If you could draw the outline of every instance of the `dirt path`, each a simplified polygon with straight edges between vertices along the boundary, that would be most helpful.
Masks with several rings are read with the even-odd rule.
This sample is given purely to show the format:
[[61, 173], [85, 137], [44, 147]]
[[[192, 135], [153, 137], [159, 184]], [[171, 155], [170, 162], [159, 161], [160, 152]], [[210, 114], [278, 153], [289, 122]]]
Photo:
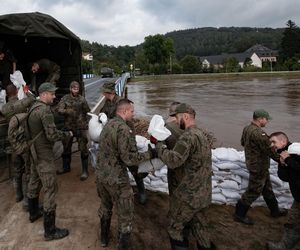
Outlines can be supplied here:
[[[5, 182], [0, 184], [0, 249], [101, 249], [97, 236], [99, 219], [97, 215], [97, 211], [99, 204], [99, 199], [96, 192], [94, 171], [90, 170], [90, 178], [83, 182], [79, 180], [80, 172], [80, 155], [76, 153], [73, 157], [72, 172], [58, 177], [59, 183], [59, 191], [57, 199], [57, 226], [62, 227], [67, 227], [70, 231], [70, 236], [63, 239], [46, 243], [43, 239], [43, 231], [42, 218], [34, 223], [29, 223], [28, 218], [28, 214], [22, 210], [22, 204], [14, 201], [14, 194], [12, 185], [10, 181]], [[211, 205], [209, 212], [210, 227], [212, 234], [212, 238], [218, 249], [265, 249], [265, 244], [267, 240], [279, 240], [282, 233], [282, 228], [287, 218], [273, 219], [271, 218], [267, 209], [262, 207], [250, 209], [249, 215], [257, 222], [254, 226], [245, 226], [235, 222], [231, 219], [235, 207], [229, 206]], [[144, 206], [135, 203], [135, 213], [134, 227], [132, 238], [132, 243], [135, 249], [155, 249], [159, 250], [170, 249], [168, 237], [166, 230], [167, 224], [168, 196], [164, 194], [152, 192], [148, 191], [148, 203]], [[115, 212], [112, 219], [110, 241], [107, 250], [116, 249], [117, 217]], [[195, 241], [191, 236], [191, 244], [190, 249], [195, 249]], [[60, 166], [61, 162], [57, 161], [57, 166]]]

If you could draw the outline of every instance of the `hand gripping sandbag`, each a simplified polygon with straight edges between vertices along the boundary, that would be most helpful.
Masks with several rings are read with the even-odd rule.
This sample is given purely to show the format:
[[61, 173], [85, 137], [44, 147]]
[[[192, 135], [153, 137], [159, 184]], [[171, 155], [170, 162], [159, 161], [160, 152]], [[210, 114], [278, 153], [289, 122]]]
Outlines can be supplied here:
[[89, 113], [87, 114], [91, 116], [91, 118], [88, 125], [88, 129], [89, 135], [92, 141], [97, 142], [99, 142], [101, 132], [104, 126], [107, 122], [107, 117], [105, 113], [101, 113], [98, 115], [91, 113]]
[[148, 130], [148, 133], [159, 141], [163, 141], [167, 139], [171, 134], [171, 132], [165, 127], [165, 123], [161, 115], [154, 115], [151, 120], [150, 123]]
[[300, 155], [300, 143], [294, 142], [296, 143], [292, 143], [288, 148], [288, 153], [291, 154], [296, 154]]
[[11, 82], [15, 85], [18, 90], [18, 99], [20, 100], [24, 98], [26, 96], [24, 92], [23, 87], [24, 86], [26, 85], [26, 82], [24, 81], [22, 73], [18, 70], [16, 71], [12, 74], [10, 74], [10, 78]]
[[[138, 169], [138, 173], [145, 173], [160, 169], [165, 165], [159, 158], [156, 158], [140, 163]], [[144, 137], [139, 135], [136, 135], [136, 140], [138, 151], [142, 153], [148, 151], [148, 147], [149, 143], [151, 145], [149, 140], [146, 140], [148, 139]]]

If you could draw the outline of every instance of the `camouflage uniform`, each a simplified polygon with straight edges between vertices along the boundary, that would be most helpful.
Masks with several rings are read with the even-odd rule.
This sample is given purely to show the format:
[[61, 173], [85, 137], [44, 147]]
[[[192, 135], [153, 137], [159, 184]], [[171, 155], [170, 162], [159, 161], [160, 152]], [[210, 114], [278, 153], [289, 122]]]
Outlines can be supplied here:
[[[77, 139], [79, 149], [81, 153], [81, 158], [83, 161], [88, 158], [89, 151], [87, 147], [88, 141], [87, 135], [88, 123], [87, 114], [90, 110], [89, 106], [88, 106], [87, 102], [83, 96], [79, 95], [75, 97], [70, 94], [66, 94], [60, 101], [58, 105], [58, 112], [64, 116], [64, 125], [66, 130], [72, 130], [73, 134]], [[64, 150], [62, 158], [66, 160], [66, 164], [63, 166], [69, 167], [70, 165], [72, 149], [72, 145], [73, 137], [67, 140], [63, 140]]]
[[241, 145], [245, 148], [246, 165], [248, 170], [250, 174], [248, 187], [244, 194], [242, 195], [241, 200], [243, 204], [249, 206], [262, 194], [268, 206], [269, 200], [277, 200], [272, 189], [269, 172], [270, 162], [270, 157], [279, 162], [279, 155], [271, 150], [271, 143], [267, 134], [258, 126], [253, 123], [245, 127], [241, 139]]
[[55, 200], [58, 188], [57, 184], [55, 164], [54, 163], [54, 155], [52, 150], [55, 142], [63, 139], [69, 135], [69, 132], [65, 132], [57, 130], [54, 122], [54, 118], [49, 106], [41, 101], [37, 101], [31, 108], [29, 112], [32, 110], [28, 119], [28, 124], [31, 138], [34, 138], [40, 131], [44, 131], [35, 141], [31, 150], [33, 162], [31, 166], [31, 171], [28, 192], [28, 197], [31, 199], [38, 197], [42, 185], [44, 192], [44, 199], [43, 208], [46, 213], [49, 213], [55, 211], [56, 205]]
[[211, 202], [211, 195], [212, 191], [211, 180], [212, 165], [211, 158], [211, 150], [208, 141], [201, 130], [194, 126], [187, 129], [185, 131], [178, 140], [173, 150], [168, 150], [161, 142], [157, 143], [156, 148], [158, 151], [158, 155], [168, 167], [174, 169], [179, 167], [183, 169], [183, 174], [182, 179], [170, 198], [170, 223], [168, 228], [168, 232], [171, 238], [177, 240], [182, 241], [186, 237], [184, 234], [184, 230], [190, 227], [199, 244], [204, 247], [210, 247], [210, 238], [208, 233], [208, 229], [206, 215], [207, 208]]
[[97, 161], [96, 173], [97, 181], [97, 188], [98, 194], [101, 200], [101, 204], [99, 210], [99, 217], [110, 218], [112, 213], [113, 202], [116, 202], [119, 224], [118, 229], [120, 233], [130, 233], [132, 229], [133, 212], [134, 208], [133, 201], [133, 191], [130, 185], [129, 179], [127, 171], [127, 167], [134, 166], [144, 161], [148, 160], [152, 157], [149, 152], [143, 153], [138, 153], [135, 141], [132, 139], [133, 135], [130, 129], [124, 120], [121, 117], [117, 116], [107, 123], [103, 129], [100, 136], [99, 151]]
[[[167, 176], [168, 180], [168, 184], [169, 194], [171, 196], [176, 188], [177, 188], [183, 176], [183, 171], [184, 169], [180, 167], [175, 169], [168, 168]], [[182, 134], [185, 130], [180, 129], [179, 125], [175, 122], [167, 122], [165, 126], [171, 133], [171, 134], [166, 140], [166, 144], [168, 149], [172, 150], [174, 147], [178, 139]]]
[[[17, 197], [17, 201], [21, 200], [23, 195], [27, 193], [26, 192], [29, 180], [30, 168], [30, 160], [28, 154], [18, 155], [12, 151], [12, 161], [15, 181], [16, 186], [17, 196], [21, 197]], [[27, 98], [22, 99], [18, 100], [17, 96], [10, 97], [8, 101], [2, 108], [2, 112], [8, 122], [9, 122], [12, 117], [16, 114], [23, 113], [27, 112], [28, 108], [33, 104], [35, 100], [34, 96], [30, 94], [26, 94]], [[24, 173], [24, 181], [22, 186], [23, 177], [22, 177]]]
[[112, 101], [108, 99], [106, 99], [104, 103], [102, 108], [100, 109], [100, 113], [105, 113], [107, 115], [108, 119], [113, 119], [111, 118], [115, 117], [116, 107], [117, 103], [123, 98], [121, 96], [115, 95]]

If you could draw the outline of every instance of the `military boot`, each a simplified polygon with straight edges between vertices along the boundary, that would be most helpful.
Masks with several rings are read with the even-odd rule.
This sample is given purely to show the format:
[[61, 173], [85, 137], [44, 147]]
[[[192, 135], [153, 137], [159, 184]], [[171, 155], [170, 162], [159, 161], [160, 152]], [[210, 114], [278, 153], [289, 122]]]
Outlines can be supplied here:
[[127, 233], [119, 233], [118, 242], [118, 250], [128, 250], [130, 249], [130, 245], [129, 243], [130, 239], [130, 235], [131, 233], [129, 232]]
[[63, 154], [62, 157], [63, 164], [63, 168], [61, 170], [57, 170], [57, 174], [59, 175], [70, 172], [70, 171], [71, 155], [69, 154]]
[[43, 214], [39, 207], [39, 198], [37, 197], [35, 198], [28, 198], [28, 202], [29, 218], [30, 222], [32, 223], [37, 220], [41, 217], [43, 216]]
[[272, 199], [265, 199], [265, 201], [267, 205], [270, 210], [271, 214], [272, 217], [277, 218], [282, 216], [286, 216], [288, 212], [288, 210], [284, 209], [280, 209], [279, 210], [278, 203], [275, 197]]
[[138, 200], [140, 204], [144, 205], [146, 203], [147, 199], [146, 193], [145, 192], [145, 188], [143, 180], [143, 179], [139, 174], [135, 176], [134, 177], [135, 181], [137, 185], [138, 193]]
[[21, 176], [17, 176], [14, 181], [15, 190], [16, 192], [16, 202], [18, 202], [22, 201], [24, 197], [23, 193], [22, 180], [22, 174]]
[[24, 195], [22, 207], [24, 208], [22, 209], [26, 211], [29, 212], [28, 207], [28, 199], [27, 195], [28, 181], [25, 180], [23, 183], [23, 191]]
[[170, 237], [171, 250], [188, 250], [188, 241], [189, 240], [185, 239], [182, 241], [174, 240], [174, 239]]
[[298, 231], [294, 229], [285, 228], [284, 236], [280, 242], [268, 242], [268, 249], [273, 250], [289, 250], [293, 249], [300, 240], [300, 235]]
[[50, 211], [52, 212], [44, 212], [44, 237], [45, 241], [47, 241], [59, 239], [63, 238], [69, 235], [69, 231], [66, 229], [61, 229], [56, 227], [55, 224], [55, 211]]
[[82, 173], [80, 177], [80, 180], [83, 181], [87, 179], [89, 175], [88, 170], [88, 155], [84, 156], [86, 155], [81, 155], [82, 171]]
[[102, 247], [106, 247], [108, 245], [109, 237], [109, 233], [111, 220], [111, 216], [108, 217], [110, 218], [104, 218], [106, 217], [102, 216], [100, 222], [100, 237], [101, 245]]
[[250, 207], [250, 206], [243, 204], [241, 200], [240, 199], [236, 205], [236, 211], [235, 209], [234, 219], [235, 221], [243, 223], [247, 225], [253, 225], [254, 223], [252, 219], [246, 216], [246, 214], [248, 211]]

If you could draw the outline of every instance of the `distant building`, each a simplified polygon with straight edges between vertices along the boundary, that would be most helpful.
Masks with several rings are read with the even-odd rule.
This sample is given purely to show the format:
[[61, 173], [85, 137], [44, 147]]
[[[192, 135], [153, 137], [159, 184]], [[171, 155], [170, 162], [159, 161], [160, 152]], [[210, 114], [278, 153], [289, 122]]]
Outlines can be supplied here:
[[83, 52], [82, 55], [82, 59], [85, 60], [92, 61], [93, 59], [93, 55], [92, 54]]
[[231, 58], [235, 58], [242, 69], [245, 65], [245, 62], [249, 61], [251, 65], [252, 65], [258, 68], [262, 68], [262, 64], [267, 61], [272, 62], [276, 62], [277, 60], [278, 52], [267, 48], [267, 47], [257, 44], [256, 44], [242, 53], [229, 54], [225, 54], [209, 56], [199, 57], [201, 64], [202, 62], [202, 67], [207, 68], [211, 67], [218, 68], [223, 68], [224, 63], [227, 59]]

